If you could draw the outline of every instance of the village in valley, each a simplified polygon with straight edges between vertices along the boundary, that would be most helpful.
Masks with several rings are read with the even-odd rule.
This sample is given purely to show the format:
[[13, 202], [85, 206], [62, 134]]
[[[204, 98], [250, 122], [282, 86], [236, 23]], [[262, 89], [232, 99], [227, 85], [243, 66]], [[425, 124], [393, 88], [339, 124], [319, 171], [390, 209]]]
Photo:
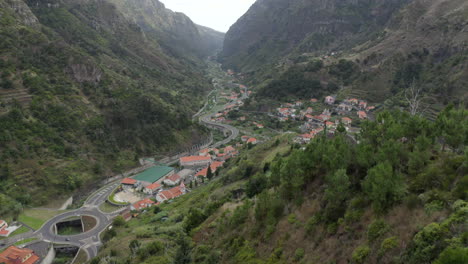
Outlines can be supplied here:
[[[252, 133], [242, 133], [243, 135], [226, 145], [222, 145], [218, 147], [208, 147], [188, 153], [178, 159], [176, 166], [167, 166], [163, 164], [158, 164], [151, 158], [155, 165], [135, 175], [122, 179], [119, 186], [110, 196], [107, 202], [115, 206], [131, 206], [120, 214], [127, 220], [150, 207], [159, 205], [164, 202], [169, 202], [174, 199], [189, 192], [193, 189], [207, 182], [217, 175], [227, 161], [236, 156], [245, 148], [250, 148], [260, 142]], [[228, 117], [231, 111], [236, 111], [244, 105], [244, 101], [252, 92], [244, 85], [235, 83], [232, 74], [227, 73], [228, 81], [220, 79], [213, 79], [213, 83], [217, 93], [208, 98], [208, 103], [204, 112], [204, 116], [208, 116], [211, 122], [220, 123], [229, 123]], [[263, 129], [263, 125], [256, 123], [256, 127]], [[224, 138], [221, 134], [218, 139]]]
[[[279, 134], [279, 131], [266, 127], [261, 120], [256, 120], [254, 115], [241, 114], [245, 99], [253, 93], [244, 85], [231, 81], [222, 89], [209, 99], [208, 111], [211, 111], [210, 121], [218, 123], [234, 124], [241, 129], [243, 135], [239, 139], [232, 141], [230, 145], [218, 148], [204, 148], [195, 153], [180, 158], [177, 167], [155, 166], [130, 178], [123, 179], [120, 186], [112, 197], [111, 203], [131, 203], [131, 211], [138, 211], [173, 199], [185, 194], [194, 188], [210, 180], [219, 173], [225, 162], [234, 157], [246, 146], [252, 146], [260, 142], [258, 138], [265, 137], [265, 129], [274, 130], [269, 135]], [[292, 122], [296, 127], [297, 135], [293, 142], [300, 144], [307, 144], [316, 136], [326, 133], [330, 137], [340, 128], [351, 135], [359, 131], [358, 125], [360, 121], [372, 118], [375, 107], [370, 105], [364, 100], [356, 98], [345, 99], [338, 101], [336, 95], [329, 95], [321, 100], [313, 98], [306, 101], [300, 100], [281, 104], [274, 112], [265, 113], [269, 118], [281, 123]], [[220, 87], [219, 81], [214, 80], [215, 86]], [[234, 75], [232, 71], [228, 71], [229, 77]], [[127, 212], [127, 217], [131, 215]]]
[[[141, 169], [136, 169], [118, 182], [108, 196], [104, 205], [119, 209], [119, 215], [127, 221], [162, 203], [170, 203], [175, 199], [190, 192], [194, 189], [205, 184], [219, 174], [229, 160], [239, 155], [241, 151], [251, 148], [272, 137], [286, 133], [292, 133], [296, 134], [292, 142], [299, 144], [306, 144], [319, 135], [333, 136], [337, 131], [344, 132], [351, 136], [359, 131], [359, 124], [362, 120], [373, 119], [374, 106], [369, 105], [366, 101], [355, 98], [337, 100], [337, 96], [329, 95], [322, 99], [315, 98], [304, 100], [298, 100], [280, 103], [270, 111], [262, 112], [250, 112], [244, 109], [245, 100], [252, 96], [252, 91], [244, 85], [238, 83], [234, 71], [222, 72], [219, 68], [218, 73], [221, 77], [213, 78], [213, 84], [215, 88], [209, 95], [205, 105], [195, 117], [205, 120], [223, 129], [222, 123], [230, 125], [238, 132], [232, 139], [226, 139], [227, 131], [212, 130], [212, 141], [217, 143], [188, 151], [169, 163], [159, 162], [152, 158], [140, 159]], [[36, 263], [40, 258], [27, 248], [10, 247], [0, 258], [8, 258], [12, 254], [24, 256], [30, 263]], [[0, 237], [7, 237], [21, 227], [21, 225], [8, 226], [7, 222], [0, 220]]]

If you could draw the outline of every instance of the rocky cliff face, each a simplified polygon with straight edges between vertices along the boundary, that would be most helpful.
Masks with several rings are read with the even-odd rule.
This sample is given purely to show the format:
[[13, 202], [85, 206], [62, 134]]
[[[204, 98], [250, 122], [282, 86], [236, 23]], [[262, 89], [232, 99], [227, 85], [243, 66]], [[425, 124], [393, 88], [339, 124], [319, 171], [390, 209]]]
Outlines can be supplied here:
[[224, 34], [211, 29], [199, 26], [195, 24], [183, 13], [175, 12], [165, 8], [164, 4], [156, 0], [142, 0], [138, 1], [132, 0], [117, 0], [111, 2], [115, 4], [120, 11], [130, 20], [137, 24], [142, 29], [145, 34], [153, 35], [166, 50], [185, 56], [190, 54], [201, 57], [214, 54], [214, 51], [221, 50]]

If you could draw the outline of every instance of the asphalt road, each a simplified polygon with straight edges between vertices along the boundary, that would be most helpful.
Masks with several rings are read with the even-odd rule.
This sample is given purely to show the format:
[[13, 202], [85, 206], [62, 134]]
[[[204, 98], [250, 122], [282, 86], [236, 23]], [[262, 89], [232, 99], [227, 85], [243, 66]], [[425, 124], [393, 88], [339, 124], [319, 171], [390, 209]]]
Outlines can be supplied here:
[[220, 127], [230, 132], [230, 135], [225, 139], [221, 141], [215, 143], [211, 145], [212, 147], [216, 148], [222, 145], [224, 145], [228, 143], [234, 139], [238, 137], [239, 133], [238, 129], [232, 126], [225, 124], [213, 122], [212, 123], [211, 119], [214, 114], [210, 114], [212, 115], [208, 115], [201, 118], [200, 121], [206, 125], [211, 126]]
[[[9, 239], [9, 245], [24, 239], [36, 237], [40, 240], [57, 244], [72, 245], [80, 248], [86, 252], [89, 259], [97, 256], [98, 250], [102, 243], [101, 243], [99, 235], [112, 223], [113, 218], [117, 216], [122, 209], [112, 213], [104, 213], [99, 210], [99, 205], [103, 203], [118, 184], [118, 182], [114, 182], [102, 188], [91, 195], [86, 201], [83, 207], [76, 210], [70, 211], [56, 216], [46, 222], [41, 228], [26, 236], [19, 235], [18, 237]], [[65, 236], [57, 235], [55, 232], [55, 225], [66, 220], [71, 217], [84, 216], [84, 215], [94, 217], [96, 220], [96, 226], [87, 232], [74, 235]]]
[[101, 204], [102, 202], [106, 201], [107, 198], [112, 192], [119, 184], [118, 180], [117, 182], [112, 183], [100, 189], [94, 193], [90, 196], [88, 198], [85, 202], [85, 205], [97, 206]]
[[[41, 228], [30, 234], [22, 234], [12, 238], [8, 239], [8, 245], [11, 245], [21, 240], [29, 238], [36, 237], [40, 240], [57, 244], [72, 245], [80, 248], [86, 252], [89, 260], [97, 255], [99, 248], [102, 244], [100, 240], [100, 233], [104, 231], [112, 222], [113, 218], [115, 218], [123, 208], [121, 210], [111, 213], [105, 213], [99, 210], [99, 205], [106, 201], [107, 198], [118, 185], [120, 181], [116, 181], [107, 185], [90, 195], [81, 208], [58, 215], [47, 221]], [[97, 220], [94, 228], [84, 233], [66, 236], [57, 235], [55, 232], [55, 225], [71, 217], [84, 216], [84, 215], [93, 217]], [[206, 125], [223, 129], [229, 131], [230, 135], [226, 139], [212, 144], [212, 147], [218, 147], [226, 144], [239, 136], [239, 129], [229, 125], [220, 123], [212, 122], [211, 117], [216, 113], [211, 113], [200, 118], [200, 121]], [[176, 161], [180, 156], [170, 157], [170, 161]]]
[[[99, 234], [106, 229], [106, 228], [112, 221], [116, 214], [107, 214], [103, 213], [96, 207], [86, 207], [85, 207], [56, 216], [48, 221], [43, 227], [35, 232], [43, 241], [51, 242], [57, 244], [65, 244], [77, 246], [86, 252], [89, 259], [94, 257], [97, 255], [98, 249], [101, 244]], [[87, 232], [75, 235], [63, 236], [55, 234], [55, 225], [71, 217], [78, 216], [84, 216], [82, 215], [92, 216], [97, 220], [94, 228]]]

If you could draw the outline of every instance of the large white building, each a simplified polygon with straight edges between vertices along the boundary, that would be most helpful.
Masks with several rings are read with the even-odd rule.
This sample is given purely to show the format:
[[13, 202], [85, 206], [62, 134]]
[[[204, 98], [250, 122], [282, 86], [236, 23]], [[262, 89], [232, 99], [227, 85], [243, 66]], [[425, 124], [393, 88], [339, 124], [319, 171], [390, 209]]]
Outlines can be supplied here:
[[211, 159], [210, 157], [200, 156], [186, 156], [188, 157], [184, 157], [180, 158], [179, 162], [181, 166], [206, 166], [211, 163]]

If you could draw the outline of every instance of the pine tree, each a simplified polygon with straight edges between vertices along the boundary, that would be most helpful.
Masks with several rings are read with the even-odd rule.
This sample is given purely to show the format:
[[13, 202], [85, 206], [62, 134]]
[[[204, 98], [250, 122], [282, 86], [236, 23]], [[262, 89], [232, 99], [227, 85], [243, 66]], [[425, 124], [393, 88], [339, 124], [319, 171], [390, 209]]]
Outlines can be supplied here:
[[207, 177], [210, 181], [213, 177], [213, 173], [211, 169], [211, 166], [208, 166], [207, 175]]

